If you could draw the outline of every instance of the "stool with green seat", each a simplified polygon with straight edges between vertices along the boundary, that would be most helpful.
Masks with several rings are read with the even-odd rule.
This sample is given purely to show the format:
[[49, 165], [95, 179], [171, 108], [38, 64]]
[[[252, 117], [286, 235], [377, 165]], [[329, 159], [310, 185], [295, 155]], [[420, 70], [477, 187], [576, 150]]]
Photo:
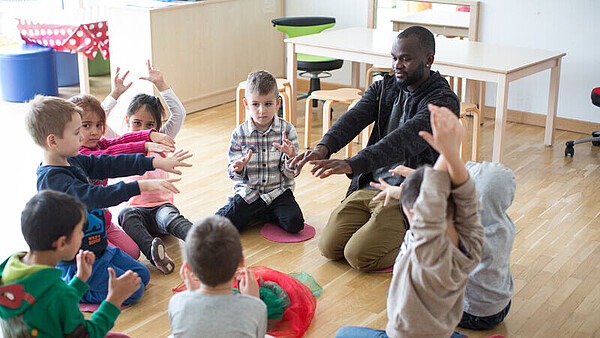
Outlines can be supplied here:
[[[310, 87], [309, 92], [302, 96], [297, 99], [307, 98], [314, 90], [320, 90], [320, 78], [332, 77], [329, 71], [341, 68], [343, 64], [343, 60], [298, 53], [297, 56], [297, 68], [301, 71], [300, 76], [304, 76], [309, 73], [310, 83]], [[287, 34], [290, 38], [307, 35], [315, 34], [334, 26], [336, 21], [334, 17], [290, 17], [286, 18], [273, 19], [272, 22], [277, 30]], [[313, 100], [313, 107], [317, 107], [319, 100]]]

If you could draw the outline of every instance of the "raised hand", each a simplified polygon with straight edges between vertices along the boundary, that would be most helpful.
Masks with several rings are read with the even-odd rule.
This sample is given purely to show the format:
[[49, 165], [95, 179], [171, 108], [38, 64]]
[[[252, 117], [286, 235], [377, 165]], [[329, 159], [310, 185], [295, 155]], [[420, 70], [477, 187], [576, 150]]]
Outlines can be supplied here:
[[259, 298], [260, 294], [260, 288], [256, 280], [252, 271], [245, 267], [243, 267], [240, 272], [239, 289], [239, 293], [253, 296]]
[[161, 133], [153, 131], [149, 134], [150, 141], [157, 143], [158, 143], [175, 148], [175, 142], [173, 138], [168, 135]]
[[325, 146], [321, 145], [317, 145], [312, 151], [307, 151], [302, 153], [287, 161], [286, 163], [288, 167], [292, 168], [296, 167], [295, 171], [297, 176], [300, 172], [305, 164], [311, 161], [320, 160], [324, 159], [328, 155], [328, 150]]
[[403, 165], [400, 165], [388, 171], [393, 174], [392, 175], [392, 176], [397, 175], [399, 175], [406, 178], [407, 177], [415, 171], [415, 169], [410, 168]]
[[432, 104], [428, 104], [428, 108], [430, 111], [430, 121], [432, 130], [432, 134], [426, 131], [420, 131], [419, 135], [425, 139], [433, 148], [448, 159], [448, 158], [458, 156], [460, 151], [460, 145], [464, 137], [465, 132], [457, 117], [452, 111], [445, 107], [436, 106]]
[[380, 200], [385, 195], [384, 206], [387, 206], [391, 198], [400, 199], [402, 189], [402, 185], [398, 186], [394, 186], [389, 184], [381, 178], [379, 178], [379, 183], [374, 182], [370, 182], [370, 186], [382, 190], [372, 200]]
[[124, 301], [132, 295], [136, 291], [141, 287], [141, 279], [138, 274], [130, 270], [126, 271], [124, 274], [117, 278], [114, 270], [109, 267], [108, 270], [109, 274], [108, 289], [108, 294], [106, 300], [116, 306], [120, 307]]
[[191, 167], [192, 165], [188, 163], [182, 162], [194, 155], [182, 149], [173, 154], [172, 156], [165, 158], [160, 158], [155, 157], [152, 162], [155, 169], [161, 169], [168, 172], [173, 173], [180, 175], [182, 174], [180, 170], [174, 169], [177, 167]]
[[120, 75], [120, 69], [118, 66], [117, 68], [113, 84], [114, 84], [113, 88], [110, 94], [115, 100], [119, 100], [117, 99], [127, 90], [131, 87], [132, 83], [132, 81], [125, 85], [125, 80], [129, 73], [129, 70], [124, 73], [122, 77]]
[[287, 158], [294, 158], [296, 154], [296, 150], [292, 142], [287, 139], [286, 134], [287, 133], [283, 132], [282, 139], [282, 143], [280, 144], [273, 142], [273, 146], [289, 157]]
[[315, 166], [311, 169], [311, 173], [316, 177], [322, 179], [334, 174], [350, 174], [353, 172], [351, 167], [346, 160], [331, 159], [327, 160], [315, 160], [308, 162]]
[[140, 192], [149, 191], [154, 191], [158, 190], [163, 191], [168, 191], [174, 193], [178, 193], [180, 192], [173, 183], [181, 180], [181, 178], [176, 178], [174, 179], [159, 179], [141, 180], [137, 181], [139, 186]]
[[150, 152], [157, 153], [161, 156], [166, 157], [168, 152], [169, 153], [175, 151], [175, 148], [161, 144], [152, 142], [146, 142], [145, 144], [145, 148], [146, 152]]
[[76, 257], [77, 272], [76, 274], [79, 279], [84, 282], [88, 282], [87, 281], [91, 275], [92, 271], [92, 267], [95, 260], [95, 254], [90, 251], [85, 251], [80, 249]]
[[247, 163], [248, 163], [252, 156], [252, 149], [249, 149], [247, 155], [241, 159], [235, 162], [232, 166], [232, 171], [240, 173], [244, 170], [243, 169]]
[[153, 83], [159, 91], [164, 91], [168, 89], [169, 89], [169, 87], [166, 83], [162, 74], [159, 69], [153, 67], [153, 66], [150, 61], [151, 60], [147, 60], [148, 73], [148, 77], [140, 77], [140, 79], [149, 81]]

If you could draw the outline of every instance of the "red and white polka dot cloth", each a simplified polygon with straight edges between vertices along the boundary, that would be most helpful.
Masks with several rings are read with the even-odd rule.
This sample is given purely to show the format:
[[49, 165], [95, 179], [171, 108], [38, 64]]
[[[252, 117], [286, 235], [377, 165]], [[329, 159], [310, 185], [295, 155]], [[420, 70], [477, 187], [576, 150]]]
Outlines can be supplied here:
[[99, 50], [105, 60], [109, 55], [109, 41], [106, 21], [76, 25], [45, 24], [24, 19], [17, 19], [17, 26], [23, 39], [29, 44], [36, 44], [50, 47], [58, 51], [68, 51], [81, 52], [90, 59], [93, 59]]

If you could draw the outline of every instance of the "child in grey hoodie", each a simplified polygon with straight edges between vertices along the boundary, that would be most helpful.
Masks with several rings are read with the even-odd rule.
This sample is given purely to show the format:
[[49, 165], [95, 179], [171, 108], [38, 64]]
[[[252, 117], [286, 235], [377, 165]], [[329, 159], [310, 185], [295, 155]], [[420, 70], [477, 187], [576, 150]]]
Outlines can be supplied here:
[[514, 199], [516, 188], [516, 179], [512, 171], [499, 163], [481, 162], [467, 162], [466, 167], [474, 181], [480, 196], [481, 212], [481, 218], [484, 229], [485, 239], [481, 261], [470, 275], [466, 288], [464, 303], [464, 312], [459, 327], [476, 330], [487, 330], [496, 327], [506, 316], [510, 308], [513, 291], [513, 280], [510, 268], [510, 255], [516, 232], [516, 227], [506, 212]]

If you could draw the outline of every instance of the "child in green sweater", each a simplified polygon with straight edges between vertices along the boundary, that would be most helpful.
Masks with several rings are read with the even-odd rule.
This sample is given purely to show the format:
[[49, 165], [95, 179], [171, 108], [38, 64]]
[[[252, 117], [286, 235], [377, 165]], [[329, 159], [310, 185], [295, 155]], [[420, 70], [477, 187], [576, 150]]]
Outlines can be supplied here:
[[[37, 193], [26, 205], [21, 215], [21, 226], [23, 235], [30, 249], [29, 252], [15, 253], [0, 265], [0, 321], [3, 337], [98, 337], [110, 336], [109, 332], [119, 314], [121, 303], [139, 288], [140, 279], [135, 272], [128, 271], [116, 279], [114, 270], [107, 268], [110, 275], [107, 298], [89, 320], [85, 319], [78, 306], [80, 299], [88, 288], [86, 282], [92, 271], [95, 256], [92, 252], [80, 250], [84, 224], [87, 222], [85, 206], [71, 196], [57, 191], [44, 190]], [[67, 285], [61, 278], [61, 270], [54, 268], [60, 260], [72, 260], [75, 256], [77, 264], [77, 276]]]

